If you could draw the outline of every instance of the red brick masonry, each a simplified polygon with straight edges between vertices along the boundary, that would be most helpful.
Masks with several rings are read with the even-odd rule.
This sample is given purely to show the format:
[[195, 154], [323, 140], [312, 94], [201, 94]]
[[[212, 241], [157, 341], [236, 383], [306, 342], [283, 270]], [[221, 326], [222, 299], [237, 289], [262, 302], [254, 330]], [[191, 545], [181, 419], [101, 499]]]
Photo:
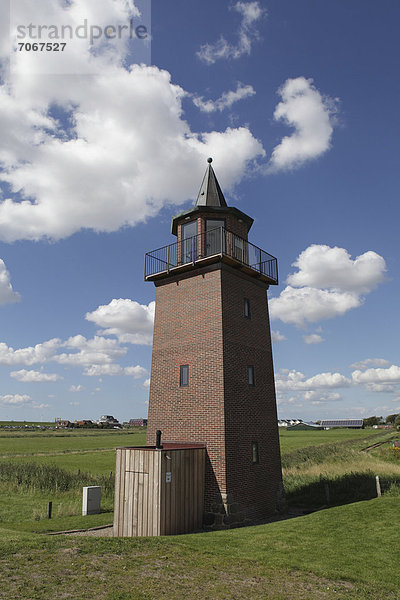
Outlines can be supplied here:
[[[202, 268], [195, 268], [179, 275], [168, 275], [155, 282], [157, 290], [148, 425], [148, 445], [154, 445], [156, 429], [161, 429], [165, 441], [205, 443], [209, 459], [206, 466], [205, 523], [210, 526], [219, 527], [267, 517], [275, 512], [282, 492], [282, 481], [272, 355], [266, 290], [267, 284], [222, 262], [217, 262]], [[180, 386], [180, 365], [189, 365], [189, 386]], [[255, 387], [248, 386], [248, 366], [254, 366]], [[259, 463], [252, 463], [252, 442], [258, 443]], [[244, 298], [250, 300], [250, 319], [244, 316]]]

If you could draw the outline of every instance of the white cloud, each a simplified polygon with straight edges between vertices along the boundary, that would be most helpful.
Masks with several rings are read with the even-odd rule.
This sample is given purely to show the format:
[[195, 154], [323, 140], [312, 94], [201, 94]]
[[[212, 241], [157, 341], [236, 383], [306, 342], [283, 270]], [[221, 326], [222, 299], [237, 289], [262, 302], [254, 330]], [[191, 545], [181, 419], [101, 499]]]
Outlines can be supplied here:
[[353, 381], [357, 384], [396, 384], [400, 383], [400, 367], [396, 365], [392, 365], [388, 368], [371, 368], [364, 371], [359, 370], [355, 370], [352, 374]]
[[139, 379], [147, 376], [148, 375], [148, 371], [144, 368], [138, 365], [137, 366], [133, 366], [125, 367], [124, 370], [124, 374], [128, 376], [132, 376], [135, 379]]
[[107, 339], [100, 336], [96, 336], [92, 339], [87, 339], [81, 335], [75, 335], [61, 345], [77, 351], [75, 352], [58, 354], [52, 359], [60, 364], [75, 365], [81, 365], [86, 366], [95, 364], [107, 364], [112, 363], [115, 359], [125, 355], [128, 349], [119, 346], [118, 340]]
[[151, 345], [152, 341], [154, 317], [155, 306], [155, 302], [151, 302], [147, 305], [142, 305], [135, 301], [127, 299], [114, 299], [107, 305], [101, 305], [94, 311], [86, 314], [86, 319], [105, 329], [100, 332], [104, 335], [116, 335], [121, 343], [129, 343], [136, 344]]
[[387, 383], [367, 383], [366, 385], [365, 383], [365, 388], [369, 391], [377, 393], [392, 393], [396, 392], [397, 388], [396, 385], [394, 385]]
[[[127, 225], [132, 226], [157, 214], [164, 206], [178, 205], [194, 197], [205, 167], [205, 158], [211, 155], [215, 158], [221, 183], [228, 190], [241, 180], [249, 162], [266, 153], [247, 127], [228, 128], [222, 132], [194, 132], [183, 118], [182, 100], [187, 94], [181, 87], [172, 83], [170, 74], [155, 67], [142, 65], [123, 66], [129, 58], [127, 45], [122, 43], [111, 46], [98, 44], [94, 54], [86, 44], [71, 59], [70, 72], [75, 73], [80, 65], [98, 74], [91, 76], [39, 76], [29, 70], [34, 53], [19, 52], [16, 57], [16, 67], [10, 80], [6, 72], [2, 72], [4, 83], [0, 88], [0, 164], [2, 168], [0, 180], [8, 183], [15, 195], [0, 201], [0, 239], [9, 242], [21, 239], [64, 238], [84, 228], [110, 232]], [[37, 22], [55, 13], [62, 22], [66, 11], [76, 11], [75, 18], [81, 20], [86, 13], [97, 23], [117, 21], [127, 16], [127, 7], [133, 4], [124, 0], [100, 0], [95, 5], [85, 0], [66, 2], [50, 0], [40, 0], [37, 11]], [[61, 116], [58, 120], [53, 117], [55, 107]], [[40, 59], [54, 60], [53, 56]]]
[[379, 358], [370, 358], [351, 364], [349, 367], [358, 370], [364, 370], [370, 367], [382, 367], [389, 366], [390, 362], [385, 359]]
[[324, 341], [324, 339], [318, 334], [310, 334], [308, 335], [303, 335], [303, 340], [304, 340], [306, 344], [310, 345], [311, 344], [318, 344]]
[[16, 394], [8, 394], [0, 396], [0, 406], [6, 407], [21, 408], [29, 408], [41, 410], [42, 409], [49, 408], [51, 405], [43, 403], [38, 404], [32, 400], [30, 396], [25, 394], [24, 395]]
[[10, 275], [3, 260], [0, 258], [0, 305], [8, 303], [18, 302], [20, 299], [20, 295], [16, 292], [14, 292], [11, 283], [10, 279]]
[[[69, 389], [69, 391], [73, 393], [77, 393], [85, 390], [85, 388], [83, 385], [79, 384], [77, 385], [71, 385]], [[79, 405], [79, 402], [78, 403]]]
[[368, 251], [352, 260], [350, 255], [346, 249], [337, 247], [330, 247], [326, 245], [319, 245], [313, 244], [301, 253], [292, 265], [298, 268], [297, 272], [288, 276], [287, 283], [295, 287], [329, 288], [360, 294], [369, 292], [384, 280], [384, 274], [386, 270], [386, 264], [383, 257], [372, 251]]
[[309, 391], [305, 392], [303, 396], [305, 400], [310, 401], [314, 405], [318, 405], [341, 400], [342, 396], [337, 392], [323, 391], [325, 392], [315, 391]]
[[139, 379], [148, 376], [148, 371], [144, 368], [138, 365], [136, 366], [121, 367], [120, 365], [116, 364], [99, 364], [97, 365], [88, 366], [85, 370], [83, 374], [87, 376], [101, 376], [105, 375], [112, 376], [131, 376], [135, 379]]
[[31, 370], [27, 370], [23, 369], [18, 371], [12, 371], [10, 374], [11, 377], [21, 382], [29, 383], [42, 382], [55, 382], [63, 378], [57, 374], [49, 374], [38, 371]]
[[339, 373], [332, 373], [328, 372], [315, 375], [307, 379], [303, 373], [293, 370], [281, 370], [276, 376], [276, 388], [280, 393], [288, 391], [313, 391], [323, 389], [328, 389], [349, 387], [351, 385], [351, 381]]
[[197, 52], [197, 56], [204, 62], [209, 65], [214, 64], [217, 60], [224, 59], [237, 59], [244, 55], [250, 55], [253, 42], [259, 39], [259, 33], [256, 24], [263, 16], [267, 14], [266, 10], [261, 7], [259, 1], [246, 2], [238, 1], [232, 8], [240, 14], [242, 18], [238, 33], [238, 40], [237, 44], [230, 44], [222, 35], [216, 43], [212, 44], [207, 43], [201, 46], [200, 50]]
[[[110, 339], [100, 336], [95, 336], [91, 339], [87, 339], [81, 335], [75, 335], [63, 342], [58, 337], [32, 347], [23, 348], [15, 350], [4, 343], [0, 343], [0, 364], [7, 365], [15, 365], [20, 364], [29, 366], [36, 363], [56, 362], [65, 365], [89, 367], [95, 365], [106, 365], [110, 364], [127, 353], [127, 348], [120, 346], [118, 340]], [[35, 377], [37, 381], [44, 374], [33, 371], [23, 371], [14, 373], [22, 373], [21, 377]], [[72, 351], [57, 353], [61, 348], [67, 348]]]
[[201, 96], [192, 96], [193, 102], [202, 112], [210, 113], [218, 111], [221, 112], [227, 108], [231, 108], [234, 103], [241, 100], [252, 96], [256, 93], [254, 89], [251, 85], [244, 85], [239, 82], [235, 91], [224, 92], [217, 100], [206, 100]]
[[279, 90], [282, 100], [277, 106], [274, 113], [275, 121], [282, 121], [295, 129], [293, 135], [284, 137], [278, 146], [273, 150], [269, 165], [271, 171], [287, 170], [296, 168], [309, 160], [317, 158], [330, 148], [337, 102], [321, 94], [313, 84], [313, 80], [302, 77], [294, 79], [288, 79]]
[[79, 406], [80, 404], [81, 403], [77, 401], [76, 401], [69, 402], [69, 405], [72, 406]]
[[3, 406], [13, 406], [18, 407], [25, 406], [31, 404], [31, 396], [24, 394], [25, 395], [15, 394], [8, 394], [0, 396], [0, 404]]
[[148, 378], [143, 382], [142, 386], [145, 390], [146, 389], [150, 388], [150, 378]]
[[301, 327], [307, 322], [314, 322], [342, 315], [351, 309], [359, 307], [364, 301], [362, 294], [367, 294], [384, 280], [384, 274], [386, 270], [385, 260], [375, 252], [369, 251], [352, 260], [346, 249], [313, 244], [302, 252], [293, 264], [299, 270], [288, 276], [287, 281], [288, 285], [281, 293], [279, 297], [270, 299], [271, 318], [280, 318], [284, 323], [293, 323]]
[[277, 343], [281, 341], [285, 341], [287, 338], [277, 330], [272, 330], [271, 333], [271, 339], [273, 343]]
[[54, 356], [57, 350], [61, 345], [61, 340], [57, 338], [54, 338], [45, 342], [38, 344], [33, 347], [28, 347], [15, 350], [13, 348], [2, 342], [0, 344], [0, 364], [7, 365], [13, 365], [20, 364], [28, 366], [38, 363], [42, 363], [52, 359]]
[[279, 297], [271, 299], [269, 304], [271, 319], [279, 319], [285, 323], [292, 323], [301, 327], [305, 325], [306, 321], [311, 323], [345, 314], [348, 310], [358, 307], [362, 304], [362, 300], [356, 295], [351, 293], [317, 289], [308, 287], [296, 289], [288, 285], [281, 293]]

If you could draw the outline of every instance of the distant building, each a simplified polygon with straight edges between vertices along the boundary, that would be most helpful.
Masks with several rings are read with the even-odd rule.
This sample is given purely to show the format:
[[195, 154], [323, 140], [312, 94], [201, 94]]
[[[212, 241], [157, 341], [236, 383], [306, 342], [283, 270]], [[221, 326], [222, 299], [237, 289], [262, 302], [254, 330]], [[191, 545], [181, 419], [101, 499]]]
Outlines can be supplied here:
[[301, 419], [281, 419], [279, 420], [278, 421], [278, 427], [286, 427], [299, 424], [303, 422]]
[[108, 425], [106, 426], [120, 426], [120, 422], [111, 415], [102, 415], [98, 421], [96, 423], [100, 426]]
[[322, 425], [319, 425], [315, 423], [309, 422], [302, 422], [292, 425], [287, 426], [287, 431], [296, 431], [315, 430], [322, 430], [324, 429]]
[[338, 419], [336, 420], [321, 420], [321, 426], [325, 429], [342, 427], [340, 428], [360, 428], [360, 429], [364, 428], [363, 419], [344, 419], [342, 420]]
[[129, 424], [129, 426], [134, 427], [147, 427], [147, 424], [148, 420], [143, 418], [139, 418], [137, 419], [130, 419]]
[[66, 428], [70, 426], [71, 424], [71, 422], [69, 420], [59, 419], [55, 422], [56, 427]]
[[94, 425], [93, 421], [89, 420], [80, 420], [75, 422], [78, 427], [85, 427], [92, 426]]

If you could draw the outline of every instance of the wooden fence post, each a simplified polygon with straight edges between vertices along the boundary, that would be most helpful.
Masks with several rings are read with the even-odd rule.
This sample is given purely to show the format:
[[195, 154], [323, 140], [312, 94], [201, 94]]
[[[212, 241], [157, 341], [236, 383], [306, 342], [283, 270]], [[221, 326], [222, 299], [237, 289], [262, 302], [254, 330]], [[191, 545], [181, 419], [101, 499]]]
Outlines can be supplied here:
[[380, 479], [378, 475], [376, 477], [376, 485], [377, 497], [381, 497], [382, 494], [381, 491]]
[[326, 483], [324, 485], [326, 500], [326, 501], [329, 506], [330, 503], [330, 494], [329, 485], [330, 484]]

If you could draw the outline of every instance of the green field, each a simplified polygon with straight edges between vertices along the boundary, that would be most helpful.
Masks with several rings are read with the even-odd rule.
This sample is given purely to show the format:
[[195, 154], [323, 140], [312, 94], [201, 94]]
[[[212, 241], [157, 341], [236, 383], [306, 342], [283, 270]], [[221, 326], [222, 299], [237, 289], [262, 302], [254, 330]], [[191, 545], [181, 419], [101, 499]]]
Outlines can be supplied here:
[[368, 439], [370, 436], [375, 437], [380, 434], [375, 429], [330, 429], [326, 431], [322, 430], [310, 431], [287, 431], [286, 428], [280, 428], [279, 432], [281, 448], [281, 453], [286, 453], [308, 446], [314, 446], [329, 443], [339, 443], [347, 440]]
[[100, 430], [73, 430], [28, 432], [10, 432], [0, 431], [0, 454], [2, 458], [7, 456], [49, 454], [82, 451], [109, 449], [114, 449], [119, 446], [143, 445], [145, 441], [145, 432], [134, 430], [129, 432]]
[[[400, 587], [395, 576], [400, 548], [395, 526], [400, 506], [400, 458], [389, 451], [394, 432], [337, 430], [280, 432], [285, 484], [289, 504], [314, 509], [325, 505], [325, 509], [301, 517], [230, 531], [152, 539], [148, 538], [129, 539], [42, 535], [47, 532], [112, 523], [113, 500], [111, 471], [115, 468], [115, 447], [145, 444], [144, 432], [88, 431], [0, 433], [0, 519], [0, 567], [2, 574], [0, 599], [80, 599], [94, 597], [107, 600], [138, 600], [195, 598], [202, 600], [248, 599], [295, 600], [339, 599], [344, 600], [400, 600]], [[82, 486], [86, 485], [102, 484], [102, 514], [89, 517], [80, 516]], [[384, 495], [377, 500], [374, 484], [377, 473], [381, 477]], [[332, 507], [327, 507], [324, 492], [326, 482], [330, 487]], [[53, 501], [53, 519], [46, 519], [47, 502]], [[366, 453], [363, 449], [383, 441], [381, 446]]]
[[12, 426], [21, 427], [30, 426], [34, 427], [38, 426], [40, 427], [44, 426], [49, 427], [54, 427], [54, 422], [44, 422], [24, 421], [0, 421], [0, 427], [8, 427]]

